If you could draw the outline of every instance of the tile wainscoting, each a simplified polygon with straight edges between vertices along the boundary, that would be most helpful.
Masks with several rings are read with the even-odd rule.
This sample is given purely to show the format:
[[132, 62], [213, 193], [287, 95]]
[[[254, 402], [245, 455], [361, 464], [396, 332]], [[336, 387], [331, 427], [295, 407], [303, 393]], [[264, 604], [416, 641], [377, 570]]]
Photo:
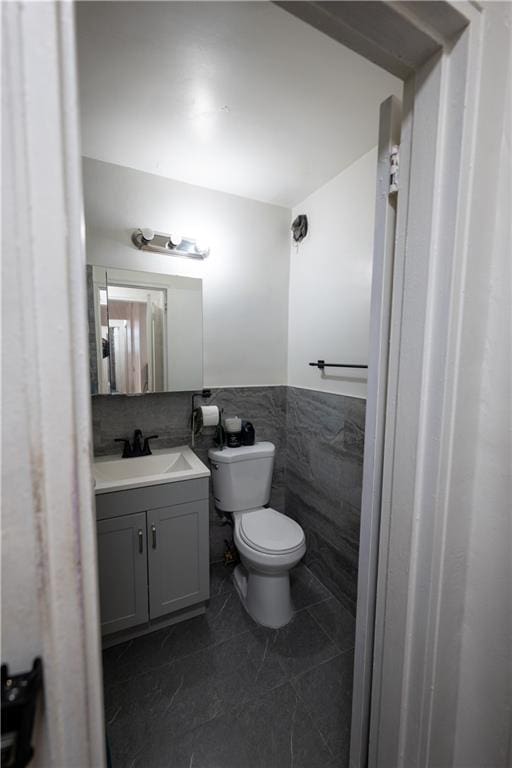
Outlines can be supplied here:
[[287, 514], [297, 520], [306, 532], [308, 546], [305, 561], [311, 570], [354, 616], [356, 608], [358, 558], [366, 402], [361, 399], [303, 389], [287, 387], [287, 440], [285, 509]]
[[[218, 405], [226, 415], [237, 415], [253, 422], [258, 440], [268, 440], [276, 444], [276, 461], [272, 489], [271, 506], [296, 519], [306, 531], [308, 550], [305, 563], [355, 616], [360, 508], [364, 434], [365, 400], [285, 386], [229, 388], [214, 390], [208, 403]], [[159, 434], [153, 446], [163, 448], [190, 443], [190, 425], [191, 393], [180, 392], [132, 396], [93, 396], [92, 401], [94, 455], [116, 454], [120, 448], [113, 438], [130, 436], [135, 428], [141, 428], [145, 434]], [[230, 538], [230, 531], [223, 526], [211, 502], [211, 561], [216, 562], [222, 559], [226, 538]], [[207, 450], [213, 443], [213, 431], [209, 430], [196, 440], [196, 452], [207, 464]]]

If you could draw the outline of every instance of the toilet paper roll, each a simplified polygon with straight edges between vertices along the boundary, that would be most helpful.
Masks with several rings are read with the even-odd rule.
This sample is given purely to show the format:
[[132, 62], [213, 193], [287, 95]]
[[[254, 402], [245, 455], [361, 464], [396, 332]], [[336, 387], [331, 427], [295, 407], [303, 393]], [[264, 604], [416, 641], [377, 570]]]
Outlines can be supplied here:
[[197, 413], [198, 421], [200, 428], [205, 427], [217, 426], [219, 423], [219, 410], [217, 406], [213, 405], [203, 406], [197, 408]]

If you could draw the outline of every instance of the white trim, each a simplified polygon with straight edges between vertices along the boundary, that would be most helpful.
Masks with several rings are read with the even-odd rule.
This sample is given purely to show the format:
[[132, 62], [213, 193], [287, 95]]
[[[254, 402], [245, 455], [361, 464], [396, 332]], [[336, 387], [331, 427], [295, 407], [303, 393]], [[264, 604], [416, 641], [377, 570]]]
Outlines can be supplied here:
[[[380, 107], [379, 136], [375, 210], [374, 249], [371, 302], [368, 389], [365, 426], [363, 489], [361, 504], [360, 539], [358, 572], [357, 621], [355, 645], [351, 735], [351, 765], [358, 766], [367, 762], [372, 676], [373, 649], [380, 521], [383, 458], [386, 416], [389, 344], [395, 251], [396, 211], [398, 201], [397, 194], [389, 195], [391, 152], [400, 143], [402, 108], [398, 99], [392, 95]], [[407, 183], [400, 201], [406, 203]]]
[[[391, 365], [389, 415], [391, 425], [385, 458], [380, 560], [380, 593], [376, 624], [370, 765], [394, 765], [405, 768], [429, 764], [432, 734], [430, 726], [435, 693], [431, 684], [440, 629], [438, 622], [444, 554], [442, 513], [449, 485], [449, 464], [444, 447], [452, 443], [455, 402], [447, 403], [447, 388], [457, 368], [455, 348], [460, 331], [456, 317], [463, 299], [464, 265], [460, 263], [461, 248], [456, 245], [471, 188], [467, 175], [474, 148], [474, 130], [478, 99], [477, 72], [481, 56], [479, 19], [475, 17], [470, 27], [418, 71], [413, 121], [411, 180], [407, 220], [399, 215], [399, 227], [404, 245], [404, 281], [400, 315], [396, 315], [390, 355], [397, 357], [397, 365]], [[422, 138], [426, 131], [430, 138], [430, 148]], [[429, 222], [430, 232], [425, 232], [425, 222]]]
[[[456, 396], [468, 245], [465, 241], [472, 190], [471, 168], [479, 158], [475, 144], [475, 129], [480, 95], [481, 41], [486, 13], [493, 14], [497, 6], [492, 2], [481, 13], [470, 3], [372, 3], [372, 19], [367, 13], [368, 3], [292, 3], [292, 12], [396, 74], [411, 72], [404, 97], [404, 122], [401, 149], [401, 185], [397, 228], [383, 478], [369, 764], [370, 768], [409, 768], [431, 764], [449, 764], [455, 748], [459, 652], [455, 641], [450, 649], [456, 683], [451, 689], [441, 678], [442, 665], [438, 648], [446, 649], [446, 632], [461, 625], [465, 598], [463, 574], [452, 565], [458, 539], [452, 532], [451, 552], [446, 551], [446, 530], [454, 502], [450, 463], [455, 458], [454, 435], [455, 414], [462, 406]], [[405, 39], [419, 44], [405, 64], [392, 63]], [[448, 583], [457, 615], [450, 621], [444, 606], [444, 627], [441, 618]], [[439, 696], [433, 682], [443, 686], [448, 707]], [[468, 523], [464, 521], [459, 546], [463, 547]], [[443, 567], [451, 567], [451, 584], [443, 575]], [[384, 20], [394, 11], [394, 25], [387, 25]], [[355, 753], [352, 768], [364, 765]]]
[[[47, 765], [103, 767], [105, 750], [98, 609], [95, 522], [90, 466], [91, 432], [82, 209], [77, 96], [75, 79], [73, 6], [69, 3], [17, 3], [3, 4], [5, 92], [4, 108], [8, 117], [6, 132], [14, 151], [14, 173], [7, 181], [6, 197], [16, 201], [16, 226], [10, 225], [11, 231], [28, 233], [26, 238], [11, 238], [9, 253], [2, 253], [11, 268], [15, 258], [19, 272], [18, 290], [23, 302], [22, 332], [25, 361], [18, 401], [28, 418], [30, 460], [27, 474], [35, 532], [34, 541], [38, 570], [38, 597], [44, 677], [44, 711], [49, 753]], [[8, 477], [3, 489], [3, 503], [15, 505], [19, 489], [9, 486]], [[43, 759], [40, 741], [36, 745], [36, 761]], [[61, 235], [49, 240], [43, 234], [51, 230]], [[13, 631], [23, 632], [23, 627], [13, 627]]]

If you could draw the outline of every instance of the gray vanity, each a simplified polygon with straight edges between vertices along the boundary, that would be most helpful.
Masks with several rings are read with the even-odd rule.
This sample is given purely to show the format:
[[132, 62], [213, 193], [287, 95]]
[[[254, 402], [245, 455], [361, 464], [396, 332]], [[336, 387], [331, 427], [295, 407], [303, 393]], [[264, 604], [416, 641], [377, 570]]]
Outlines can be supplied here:
[[[93, 465], [96, 500], [101, 625], [104, 647], [202, 613], [209, 596], [209, 470], [187, 445], [166, 450], [140, 451], [135, 457], [104, 456], [95, 458]], [[87, 270], [88, 293], [91, 393], [104, 395], [135, 394], [142, 395], [165, 391], [196, 391], [203, 386], [202, 315], [202, 280], [194, 278], [90, 265]]]
[[94, 460], [93, 471], [95, 480], [101, 621], [104, 647], [202, 613], [209, 596], [209, 513], [208, 504], [209, 470], [188, 447], [184, 446], [133, 459], [104, 457]]

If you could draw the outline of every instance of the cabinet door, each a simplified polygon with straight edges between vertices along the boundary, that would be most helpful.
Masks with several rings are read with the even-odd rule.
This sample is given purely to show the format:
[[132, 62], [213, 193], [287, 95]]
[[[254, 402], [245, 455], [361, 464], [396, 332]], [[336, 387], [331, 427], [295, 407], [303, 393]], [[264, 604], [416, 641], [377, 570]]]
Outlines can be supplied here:
[[209, 535], [208, 500], [201, 500], [148, 511], [148, 552], [150, 595], [150, 615], [152, 619], [207, 599], [209, 595]]
[[102, 634], [110, 634], [146, 622], [148, 617], [146, 512], [108, 519], [97, 522], [98, 548], [100, 605]]

